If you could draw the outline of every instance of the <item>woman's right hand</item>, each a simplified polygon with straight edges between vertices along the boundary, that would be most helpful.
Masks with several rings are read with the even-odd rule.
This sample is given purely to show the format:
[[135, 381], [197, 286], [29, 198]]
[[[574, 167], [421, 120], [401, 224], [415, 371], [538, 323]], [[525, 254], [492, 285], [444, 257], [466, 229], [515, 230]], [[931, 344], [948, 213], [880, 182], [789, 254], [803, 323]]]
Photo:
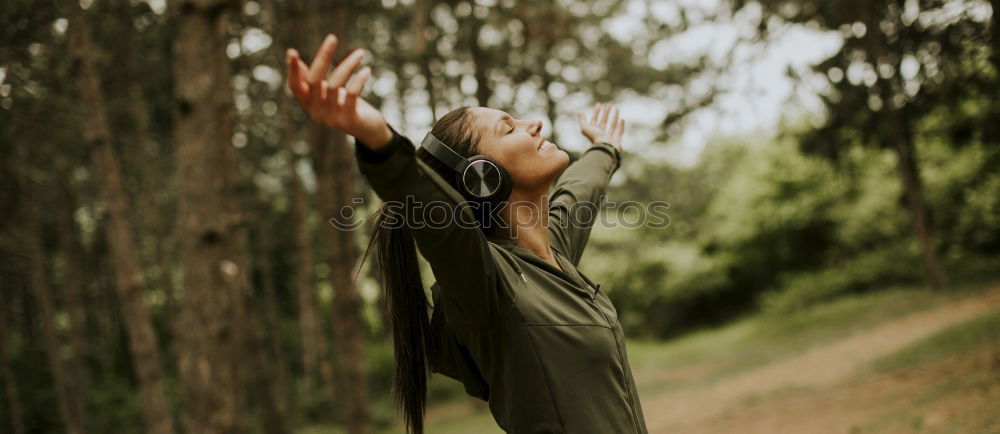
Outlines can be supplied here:
[[314, 122], [340, 130], [355, 137], [365, 145], [377, 150], [388, 144], [392, 138], [392, 133], [379, 110], [359, 96], [371, 74], [371, 68], [365, 67], [355, 74], [355, 71], [364, 57], [364, 50], [356, 49], [337, 65], [329, 76], [324, 78], [329, 67], [338, 42], [335, 35], [330, 34], [324, 39], [310, 66], [301, 60], [296, 49], [288, 49], [286, 54], [287, 76], [287, 84], [298, 102]]

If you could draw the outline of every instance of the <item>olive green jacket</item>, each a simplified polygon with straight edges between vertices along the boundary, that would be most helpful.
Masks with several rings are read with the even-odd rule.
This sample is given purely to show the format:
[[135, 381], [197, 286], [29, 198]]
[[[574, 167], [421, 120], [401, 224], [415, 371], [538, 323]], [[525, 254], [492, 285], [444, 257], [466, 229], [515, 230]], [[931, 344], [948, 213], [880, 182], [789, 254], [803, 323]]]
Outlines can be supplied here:
[[[508, 433], [647, 433], [646, 426], [626, 354], [625, 339], [614, 307], [600, 286], [576, 270], [610, 177], [620, 164], [620, 153], [607, 142], [594, 145], [564, 171], [550, 192], [548, 216], [549, 240], [562, 272], [510, 239], [488, 236], [469, 222], [476, 222], [463, 197], [423, 162], [415, 158], [412, 142], [394, 131], [394, 138], [386, 150], [375, 152], [360, 144], [355, 147], [360, 170], [382, 200], [407, 204], [406, 196], [412, 196], [403, 218], [435, 276], [433, 325], [436, 346], [431, 370], [461, 381], [469, 394], [487, 401], [497, 424]], [[443, 220], [440, 213], [419, 213], [413, 203], [447, 204], [463, 216], [451, 224], [431, 224]]]

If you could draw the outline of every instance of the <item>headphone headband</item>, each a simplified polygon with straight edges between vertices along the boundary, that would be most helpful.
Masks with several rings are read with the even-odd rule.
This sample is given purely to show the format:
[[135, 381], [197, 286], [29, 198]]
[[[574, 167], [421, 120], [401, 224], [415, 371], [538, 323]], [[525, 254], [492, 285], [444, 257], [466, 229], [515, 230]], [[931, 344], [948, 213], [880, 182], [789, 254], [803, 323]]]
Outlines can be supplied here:
[[465, 158], [461, 156], [430, 133], [427, 133], [420, 146], [426, 149], [429, 153], [440, 161], [448, 166], [458, 173], [463, 173], [470, 162]]

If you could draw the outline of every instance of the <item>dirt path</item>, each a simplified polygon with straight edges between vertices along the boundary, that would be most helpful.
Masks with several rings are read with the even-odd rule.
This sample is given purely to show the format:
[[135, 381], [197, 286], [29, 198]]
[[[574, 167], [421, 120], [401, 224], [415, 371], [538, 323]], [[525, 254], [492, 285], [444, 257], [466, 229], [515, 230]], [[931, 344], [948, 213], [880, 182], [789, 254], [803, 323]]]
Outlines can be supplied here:
[[709, 422], [748, 398], [794, 388], [828, 387], [849, 379], [857, 370], [882, 357], [893, 353], [940, 330], [986, 313], [1000, 309], [1000, 289], [994, 289], [984, 295], [960, 299], [930, 310], [916, 313], [878, 326], [866, 332], [818, 348], [797, 356], [777, 362], [719, 381], [701, 389], [662, 393], [644, 399], [642, 404], [650, 433], [696, 433]]

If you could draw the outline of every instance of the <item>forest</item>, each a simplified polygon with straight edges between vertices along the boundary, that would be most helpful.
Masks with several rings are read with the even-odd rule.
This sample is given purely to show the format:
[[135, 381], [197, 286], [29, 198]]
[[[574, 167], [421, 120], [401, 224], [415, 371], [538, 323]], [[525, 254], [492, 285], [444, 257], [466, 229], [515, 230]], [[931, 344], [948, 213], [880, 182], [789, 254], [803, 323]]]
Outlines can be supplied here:
[[[576, 125], [577, 114], [604, 100], [618, 104], [627, 123], [621, 169], [611, 178], [607, 199], [634, 205], [606, 209], [579, 267], [605, 287], [628, 337], [633, 364], [661, 371], [699, 346], [693, 340], [752, 321], [793, 321], [862, 299], [881, 307], [925, 303], [927, 309], [986, 292], [1000, 279], [1000, 20], [1000, 0], [444, 0], [108, 0], [50, 1], [6, 0], [0, 17], [0, 433], [348, 433], [404, 432], [390, 392], [393, 374], [391, 334], [376, 266], [362, 260], [371, 237], [370, 217], [380, 202], [356, 169], [353, 137], [310, 121], [287, 88], [285, 54], [290, 47], [310, 59], [327, 33], [340, 37], [335, 60], [360, 47], [373, 74], [363, 94], [393, 126], [416, 142], [440, 116], [461, 105], [499, 108], [523, 119], [542, 120], [544, 134], [576, 159], [588, 146]], [[457, 427], [428, 425], [427, 432], [476, 432], [494, 425], [484, 404], [466, 395], [459, 384], [434, 376], [429, 395], [431, 420], [463, 420]], [[726, 363], [755, 354], [750, 342], [795, 342], [787, 330], [765, 337], [717, 337], [713, 360]], [[651, 418], [662, 410], [655, 396], [690, 379], [639, 384], [651, 432], [669, 432]], [[994, 363], [1000, 360], [1000, 322], [995, 315], [978, 327]], [[667, 225], [625, 225], [656, 204], [666, 204]], [[1000, 430], [1000, 419], [976, 419], [956, 432]], [[343, 230], [330, 223], [346, 212], [358, 229]], [[1000, 399], [1000, 381], [986, 380], [984, 396]], [[985, 296], [986, 312], [1000, 310], [996, 296]], [[843, 336], [852, 326], [846, 321], [829, 326]], [[427, 289], [434, 277], [422, 261]], [[899, 432], [926, 432], [907, 424]], [[713, 425], [713, 432], [741, 432]]]

